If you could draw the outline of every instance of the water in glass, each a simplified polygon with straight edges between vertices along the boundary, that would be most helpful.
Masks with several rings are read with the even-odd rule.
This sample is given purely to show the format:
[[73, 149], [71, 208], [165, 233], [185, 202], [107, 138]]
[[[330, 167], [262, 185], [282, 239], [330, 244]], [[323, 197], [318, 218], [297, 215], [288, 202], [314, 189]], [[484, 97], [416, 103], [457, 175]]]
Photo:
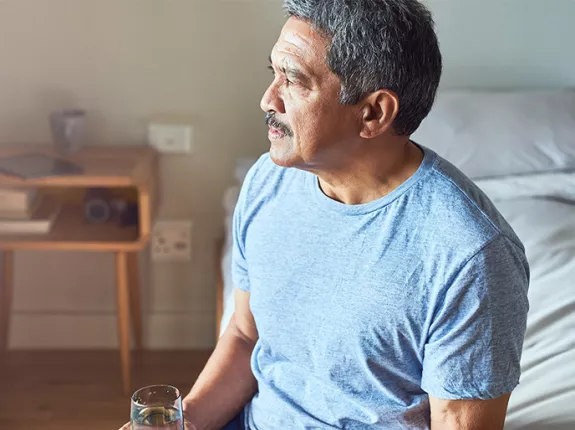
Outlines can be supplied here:
[[177, 388], [165, 385], [158, 385], [143, 388], [135, 392], [132, 398], [131, 421], [131, 430], [184, 430], [183, 416], [180, 391]]

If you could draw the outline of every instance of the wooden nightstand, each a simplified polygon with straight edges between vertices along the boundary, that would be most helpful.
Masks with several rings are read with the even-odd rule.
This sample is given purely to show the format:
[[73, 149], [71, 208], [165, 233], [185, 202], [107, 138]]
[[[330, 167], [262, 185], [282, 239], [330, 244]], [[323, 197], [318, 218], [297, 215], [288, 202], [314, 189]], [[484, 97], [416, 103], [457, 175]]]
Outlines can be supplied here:
[[[26, 180], [0, 175], [0, 186], [35, 187], [62, 199], [62, 208], [50, 232], [46, 235], [36, 235], [0, 236], [0, 249], [4, 251], [3, 266], [3, 281], [0, 290], [0, 351], [7, 349], [13, 286], [13, 263], [15, 250], [57, 250], [114, 252], [117, 292], [118, 332], [121, 355], [124, 393], [129, 394], [131, 387], [130, 350], [130, 314], [133, 327], [135, 346], [139, 349], [142, 345], [142, 323], [139, 279], [138, 252], [147, 246], [158, 207], [158, 156], [155, 150], [146, 146], [99, 146], [85, 148], [66, 159], [81, 166], [85, 171], [79, 175]], [[127, 191], [136, 196], [138, 207], [138, 226], [122, 227], [115, 223], [91, 224], [86, 222], [81, 200], [67, 198], [63, 196], [81, 194], [88, 188], [107, 188], [113, 191]], [[50, 145], [19, 145], [15, 146], [0, 146], [0, 157], [18, 154], [41, 154], [54, 155]]]

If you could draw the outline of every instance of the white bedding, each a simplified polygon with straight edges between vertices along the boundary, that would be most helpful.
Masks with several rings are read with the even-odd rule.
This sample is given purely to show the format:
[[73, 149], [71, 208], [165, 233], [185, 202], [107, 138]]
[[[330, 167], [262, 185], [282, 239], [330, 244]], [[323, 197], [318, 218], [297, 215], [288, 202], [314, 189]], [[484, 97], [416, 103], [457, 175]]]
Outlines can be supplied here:
[[550, 200], [538, 199], [519, 199], [521, 200], [496, 202], [498, 208], [510, 223], [525, 245], [531, 268], [530, 309], [522, 362], [522, 375], [520, 384], [513, 394], [510, 403], [506, 429], [545, 430], [575, 430], [575, 206]]
[[[530, 302], [531, 306], [522, 361], [522, 379], [510, 402], [506, 430], [575, 430], [575, 206], [562, 202], [539, 198], [523, 198], [496, 202], [497, 207], [515, 230], [525, 245], [531, 268]], [[228, 239], [222, 263], [225, 285], [225, 301], [222, 331], [233, 313], [233, 289], [230, 276], [231, 244]], [[227, 194], [227, 231], [231, 237], [231, 212], [237, 192], [235, 188]]]
[[570, 89], [546, 91], [515, 91], [511, 92], [460, 90], [443, 91], [439, 93], [431, 112], [412, 137], [415, 141], [432, 149], [453, 163], [471, 178], [477, 178], [542, 172], [575, 167], [575, 91]]
[[476, 180], [476, 183], [494, 202], [512, 200], [516, 200], [519, 198], [542, 197], [554, 197], [569, 200], [575, 202], [575, 171], [556, 171], [525, 175], [520, 175], [500, 177]]

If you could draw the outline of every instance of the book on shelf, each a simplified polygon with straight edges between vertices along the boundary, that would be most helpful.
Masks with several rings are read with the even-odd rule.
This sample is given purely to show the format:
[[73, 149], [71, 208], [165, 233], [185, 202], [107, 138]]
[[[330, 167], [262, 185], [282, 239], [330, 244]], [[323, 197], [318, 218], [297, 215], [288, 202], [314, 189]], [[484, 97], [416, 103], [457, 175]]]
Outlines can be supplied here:
[[28, 206], [24, 208], [20, 207], [16, 208], [12, 206], [13, 207], [7, 207], [0, 202], [0, 219], [9, 219], [22, 220], [31, 219], [33, 215], [40, 205], [42, 201], [42, 194], [37, 194], [32, 202]]
[[69, 175], [81, 175], [85, 171], [82, 167], [76, 164], [58, 157], [54, 157], [43, 154], [27, 153], [29, 154], [18, 154], [0, 157], [0, 175], [5, 175], [17, 177], [24, 179], [30, 179]]
[[30, 214], [37, 208], [41, 195], [36, 188], [0, 188], [0, 212], [13, 213], [26, 213]]
[[0, 235], [38, 234], [45, 234], [49, 233], [59, 213], [61, 208], [60, 204], [51, 199], [45, 198], [40, 203], [29, 219], [16, 219], [0, 218]]

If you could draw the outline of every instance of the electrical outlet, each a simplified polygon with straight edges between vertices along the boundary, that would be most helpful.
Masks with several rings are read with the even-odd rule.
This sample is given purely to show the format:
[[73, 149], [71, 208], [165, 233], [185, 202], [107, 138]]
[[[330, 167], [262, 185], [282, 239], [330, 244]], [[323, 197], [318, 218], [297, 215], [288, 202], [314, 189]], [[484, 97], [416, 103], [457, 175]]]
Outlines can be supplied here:
[[193, 147], [193, 127], [188, 124], [167, 123], [151, 122], [148, 127], [148, 136], [149, 144], [155, 147], [159, 151], [163, 153], [171, 153], [175, 154], [182, 153], [192, 153]]
[[168, 262], [172, 261], [179, 262], [191, 261], [192, 229], [192, 221], [157, 221], [152, 233], [151, 248], [152, 260], [158, 262]]

